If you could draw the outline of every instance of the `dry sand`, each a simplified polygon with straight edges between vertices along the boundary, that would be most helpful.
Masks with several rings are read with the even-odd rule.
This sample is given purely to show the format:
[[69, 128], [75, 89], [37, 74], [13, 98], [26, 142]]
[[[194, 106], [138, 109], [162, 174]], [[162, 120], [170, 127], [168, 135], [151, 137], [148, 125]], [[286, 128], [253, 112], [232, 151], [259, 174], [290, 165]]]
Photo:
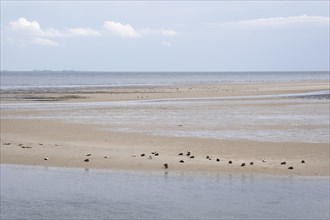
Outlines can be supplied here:
[[[26, 120], [7, 117], [15, 115], [15, 109], [9, 112], [5, 111], [1, 112], [1, 164], [14, 164], [50, 166], [110, 169], [149, 170], [164, 171], [164, 162], [169, 164], [168, 171], [180, 171], [259, 174], [284, 175], [329, 176], [329, 143], [299, 143], [265, 142], [234, 140], [226, 140], [186, 137], [168, 137], [129, 132], [119, 132], [102, 130], [100, 125], [70, 123], [65, 121], [43, 120], [30, 119]], [[329, 81], [307, 81], [303, 82], [249, 83], [205, 84], [177, 86], [114, 88], [97, 88], [54, 91], [29, 91], [1, 92], [1, 103], [24, 102], [93, 102], [150, 99], [218, 97], [246, 95], [257, 95], [295, 93], [325, 90], [329, 89]], [[192, 159], [185, 155], [189, 149], [196, 158]], [[26, 110], [25, 115], [34, 114], [33, 110]], [[154, 156], [151, 152], [157, 151], [160, 156]], [[213, 160], [208, 160], [205, 156], [211, 156]], [[328, 104], [321, 107], [330, 109]], [[179, 163], [180, 159], [184, 159], [185, 163]], [[294, 170], [289, 170], [288, 166], [293, 166]], [[279, 164], [286, 160], [286, 165]], [[181, 151], [184, 156], [178, 156]], [[233, 164], [227, 164], [230, 159]], [[246, 166], [240, 167], [243, 162]], [[89, 152], [92, 156], [86, 156]], [[85, 161], [88, 157], [89, 163]], [[144, 153], [144, 157], [139, 156]], [[219, 163], [215, 160], [219, 158]], [[300, 162], [305, 159], [305, 163]], [[254, 164], [250, 165], [253, 160]]]

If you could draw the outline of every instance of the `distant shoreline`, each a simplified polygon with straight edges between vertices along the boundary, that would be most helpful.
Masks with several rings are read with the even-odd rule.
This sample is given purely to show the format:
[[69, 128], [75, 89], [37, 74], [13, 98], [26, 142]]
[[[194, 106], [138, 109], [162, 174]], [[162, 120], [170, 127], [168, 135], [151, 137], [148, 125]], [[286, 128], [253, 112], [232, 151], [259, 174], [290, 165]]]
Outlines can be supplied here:
[[330, 72], [330, 70], [280, 70], [276, 71], [272, 70], [257, 70], [237, 71], [232, 70], [226, 71], [227, 70], [216, 71], [212, 71], [208, 70], [204, 71], [204, 70], [197, 71], [193, 70], [189, 71], [190, 70], [182, 71], [175, 71], [177, 70], [165, 71], [154, 70], [145, 71], [141, 70], [137, 71], [122, 70], [118, 71], [114, 70], [41, 70], [35, 69], [37, 70], [0, 70], [0, 72], [72, 72], [103, 73], [281, 73], [285, 72], [289, 73], [293, 73], [306, 72], [304, 73], [311, 72]]
[[291, 82], [326, 81], [330, 81], [330, 77], [329, 72], [267, 72], [64, 72], [60, 71], [44, 72], [35, 72], [31, 71], [23, 72], [1, 72], [1, 91], [14, 90], [38, 90], [73, 89], [101, 89], [124, 88], [130, 87], [133, 88], [165, 86], [194, 86], [198, 84], [254, 83]]

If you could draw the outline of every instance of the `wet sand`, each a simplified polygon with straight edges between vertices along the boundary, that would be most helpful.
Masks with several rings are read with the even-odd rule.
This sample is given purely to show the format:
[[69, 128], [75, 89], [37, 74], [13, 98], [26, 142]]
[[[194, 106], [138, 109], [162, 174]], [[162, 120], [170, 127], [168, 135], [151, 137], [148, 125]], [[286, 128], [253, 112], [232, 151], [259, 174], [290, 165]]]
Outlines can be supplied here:
[[[73, 123], [63, 120], [19, 119], [15, 119], [15, 114], [22, 114], [22, 110], [11, 109], [1, 112], [1, 164], [15, 164], [47, 166], [134, 170], [164, 170], [164, 162], [169, 165], [168, 170], [179, 171], [233, 173], [245, 173], [279, 175], [329, 176], [329, 143], [284, 142], [240, 140], [225, 140], [208, 138], [186, 137], [170, 137], [133, 132], [103, 130], [101, 125], [82, 123]], [[1, 104], [11, 103], [66, 102], [104, 102], [134, 100], [184, 98], [198, 98], [280, 94], [309, 92], [329, 89], [329, 81], [305, 81], [303, 82], [248, 83], [205, 84], [173, 86], [110, 88], [102, 88], [24, 91], [6, 91], [1, 93]], [[33, 110], [29, 109], [23, 111], [25, 116], [39, 114]], [[315, 107], [329, 110], [329, 105], [323, 102]], [[192, 159], [186, 155], [187, 151], [191, 151]], [[151, 153], [156, 151], [159, 155], [158, 157]], [[291, 165], [294, 170], [288, 170]], [[212, 157], [210, 161], [206, 156]], [[90, 162], [84, 162], [87, 158]], [[177, 155], [182, 152], [183, 156]], [[184, 164], [180, 162], [183, 158]], [[86, 156], [89, 152], [91, 156]], [[141, 154], [146, 154], [142, 158]], [[306, 163], [301, 163], [302, 159]], [[285, 165], [280, 164], [285, 161]], [[232, 164], [227, 163], [231, 160]], [[242, 167], [243, 163], [247, 164]]]

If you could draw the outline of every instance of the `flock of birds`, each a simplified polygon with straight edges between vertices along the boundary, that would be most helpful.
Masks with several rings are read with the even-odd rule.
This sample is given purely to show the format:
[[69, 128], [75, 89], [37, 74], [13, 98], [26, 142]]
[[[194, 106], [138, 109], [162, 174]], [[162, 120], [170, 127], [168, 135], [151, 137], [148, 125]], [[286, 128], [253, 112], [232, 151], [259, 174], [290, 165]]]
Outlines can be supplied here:
[[[196, 158], [195, 157], [191, 152], [192, 151], [188, 150], [185, 155], [189, 158], [192, 159]], [[159, 153], [155, 151], [152, 151], [148, 158], [151, 159], [153, 158], [152, 155], [157, 157], [158, 155], [159, 157]], [[164, 163], [163, 165], [165, 169], [167, 169], [169, 168], [169, 164], [168, 163]], [[33, 148], [31, 147], [22, 145], [22, 144], [17, 145], [20, 146], [22, 148]], [[206, 156], [206, 159], [209, 160], [213, 160], [213, 157], [209, 156]], [[248, 164], [244, 162], [239, 166], [244, 167]], [[179, 163], [185, 163], [185, 161], [186, 160], [183, 159], [179, 160]], [[88, 158], [84, 159], [84, 162], [89, 162], [90, 160], [91, 159]], [[284, 165], [288, 164], [284, 161], [280, 163], [280, 165]], [[294, 169], [293, 166], [289, 166], [288, 168], [289, 170], [293, 170]], [[185, 153], [181, 152], [177, 155], [182, 156], [184, 156], [184, 154]], [[90, 157], [92, 154], [90, 153], [88, 153], [84, 156]], [[250, 166], [254, 165], [254, 162], [252, 160], [249, 164]], [[228, 164], [233, 164], [233, 161], [229, 159]], [[6, 145], [11, 145], [10, 141], [3, 144]], [[147, 155], [144, 153], [143, 153], [139, 156], [144, 157]], [[42, 158], [46, 161], [47, 161], [50, 159], [47, 157]], [[220, 158], [216, 158], [216, 162], [220, 162]], [[306, 161], [305, 160], [301, 160], [301, 163], [306, 163]], [[133, 153], [132, 157], [136, 157], [138, 155], [134, 154]], [[108, 156], [104, 156], [105, 159], [111, 158]], [[262, 162], [266, 162], [265, 158], [264, 160], [263, 158]], [[40, 144], [38, 145], [42, 145], [44, 144]]]
[[[194, 159], [195, 157], [196, 156], [192, 155], [190, 150], [186, 152], [186, 156], [191, 159]], [[152, 155], [155, 156], [159, 156], [159, 153], [155, 151], [153, 153], [152, 151], [148, 158], [151, 159], [153, 158]], [[164, 168], [167, 169], [169, 168], [169, 164], [168, 163], [164, 163]], [[206, 156], [206, 159], [209, 160], [213, 160], [213, 157], [209, 156]], [[244, 167], [248, 164], [244, 162], [239, 166]], [[186, 160], [183, 159], [179, 160], [179, 163], [185, 163], [185, 161]], [[280, 163], [280, 165], [284, 165], [288, 164], [284, 161]], [[289, 166], [288, 168], [289, 170], [293, 170], [294, 169], [293, 166]], [[252, 160], [249, 164], [250, 166], [254, 165], [254, 162]], [[181, 152], [177, 155], [181, 156], [184, 156], [184, 153]], [[228, 164], [233, 164], [233, 161], [229, 159]], [[144, 153], [143, 153], [139, 156], [144, 157], [147, 155]], [[84, 162], [88, 162], [90, 161], [89, 158], [88, 158], [84, 160]], [[132, 157], [136, 157], [138, 155], [134, 154], [133, 153]], [[87, 156], [91, 156], [91, 153], [89, 153], [85, 155]], [[215, 159], [217, 160], [215, 161], [220, 162], [220, 159], [218, 158]], [[305, 163], [305, 160], [301, 160], [301, 163]], [[264, 160], [263, 158], [262, 162], [266, 162], [265, 158]], [[105, 156], [104, 158], [109, 158], [109, 156]], [[48, 158], [43, 158], [46, 160], [48, 160]]]

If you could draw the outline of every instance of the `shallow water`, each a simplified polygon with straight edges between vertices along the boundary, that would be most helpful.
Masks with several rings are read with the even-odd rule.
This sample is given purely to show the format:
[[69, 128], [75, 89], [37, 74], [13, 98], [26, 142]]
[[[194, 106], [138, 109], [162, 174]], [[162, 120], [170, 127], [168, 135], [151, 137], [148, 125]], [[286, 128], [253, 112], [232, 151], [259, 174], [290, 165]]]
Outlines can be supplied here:
[[98, 72], [64, 71], [0, 71], [1, 83], [1, 89], [5, 90], [18, 89], [49, 88], [73, 88], [80, 87], [117, 86], [166, 85], [208, 82], [236, 82], [287, 81], [312, 80], [329, 80], [329, 72], [325, 71], [291, 72]]
[[[2, 118], [58, 120], [80, 123], [96, 124], [107, 130], [144, 133], [150, 135], [156, 135], [174, 137], [192, 137], [235, 140], [248, 140], [282, 142], [330, 143], [329, 120], [329, 99], [321, 99], [297, 98], [314, 95], [329, 94], [329, 91], [321, 91], [317, 93], [287, 94], [278, 96], [229, 97], [223, 98], [188, 99], [177, 99], [134, 101], [108, 102], [56, 103], [19, 103], [1, 104]], [[26, 110], [32, 111], [27, 117]], [[15, 115], [10, 114], [15, 110]], [[287, 98], [295, 95], [295, 98]]]
[[267, 219], [329, 219], [329, 177], [307, 177], [248, 175], [202, 174], [185, 173], [157, 172], [109, 171], [37, 167], [6, 165], [1, 165], [1, 219], [73, 219], [99, 219], [103, 218], [124, 219], [148, 218], [153, 219], [252, 219], [260, 218]]

